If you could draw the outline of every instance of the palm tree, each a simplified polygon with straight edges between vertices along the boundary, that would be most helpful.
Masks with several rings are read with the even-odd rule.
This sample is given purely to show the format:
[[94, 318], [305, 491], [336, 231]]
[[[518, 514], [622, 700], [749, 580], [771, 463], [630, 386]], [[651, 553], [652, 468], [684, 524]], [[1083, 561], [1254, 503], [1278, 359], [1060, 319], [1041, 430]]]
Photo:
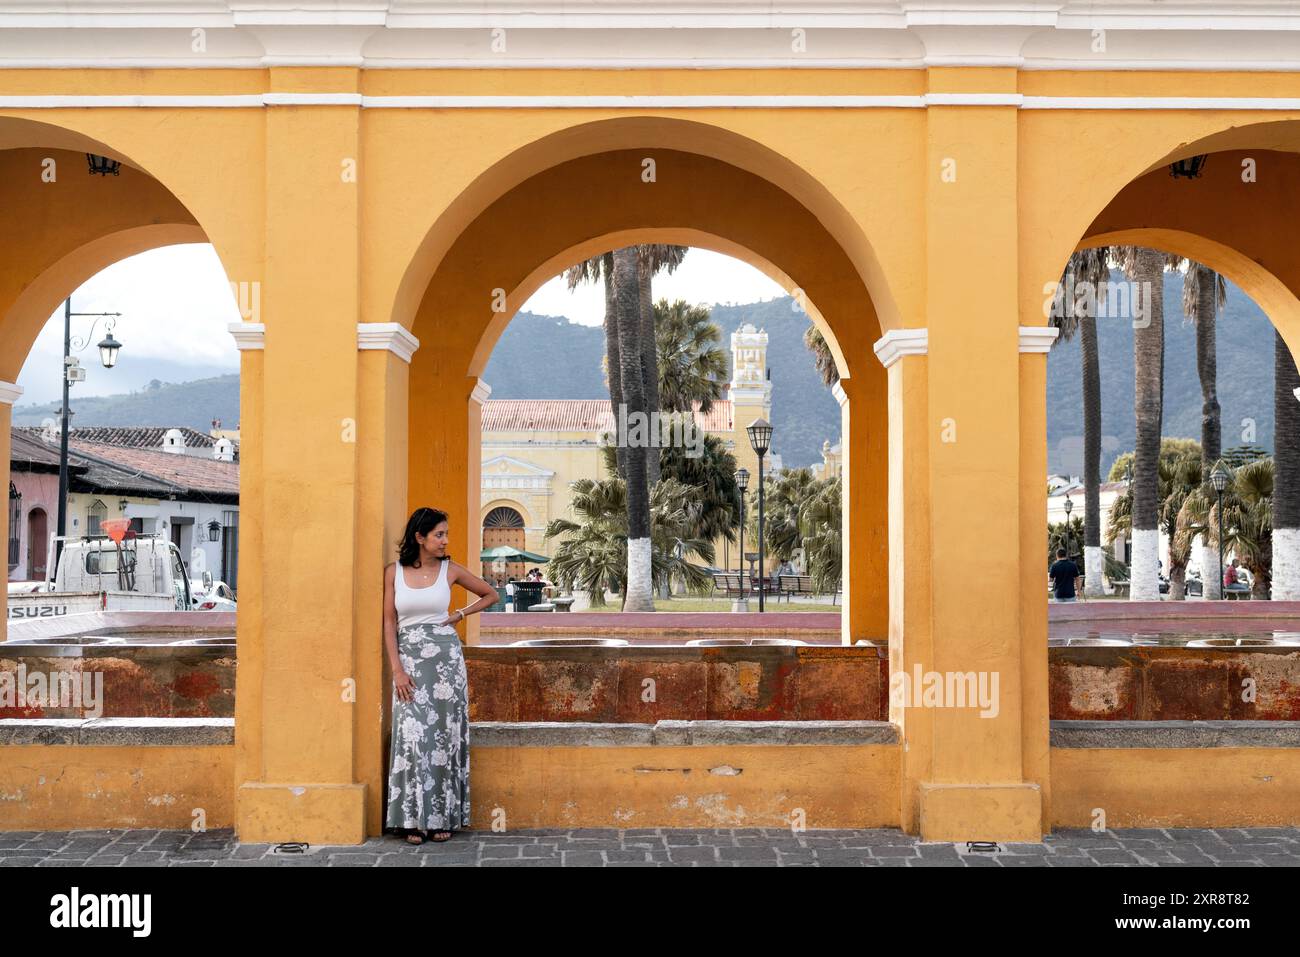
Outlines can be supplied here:
[[1272, 555], [1273, 599], [1278, 600], [1300, 600], [1300, 404], [1295, 391], [1300, 384], [1295, 361], [1280, 334], [1275, 331], [1274, 433], [1274, 487], [1272, 499]]
[[1197, 367], [1202, 393], [1202, 433], [1201, 437], [1203, 478], [1207, 480], [1212, 467], [1221, 455], [1221, 410], [1217, 395], [1217, 314], [1226, 302], [1227, 288], [1224, 278], [1204, 265], [1185, 260], [1186, 265], [1182, 304], [1185, 318], [1195, 324]]
[[[695, 522], [687, 531], [686, 537], [715, 542], [722, 540], [734, 543], [739, 525], [739, 491], [735, 482], [736, 460], [719, 436], [705, 434], [703, 438], [699, 456], [691, 456], [685, 447], [669, 446], [664, 451], [660, 484], [672, 480], [689, 489], [696, 506], [693, 513]], [[616, 476], [613, 448], [602, 449], [606, 471]]]
[[804, 333], [803, 340], [805, 345], [813, 355], [816, 368], [824, 383], [828, 386], [833, 385], [839, 381], [839, 374], [832, 354], [828, 345], [820, 331], [815, 325], [810, 324]]
[[[614, 421], [618, 423], [620, 408], [623, 402], [620, 368], [620, 353], [613, 283], [613, 253], [605, 253], [570, 267], [565, 273], [568, 288], [572, 290], [584, 282], [603, 281], [605, 297], [605, 312], [603, 324], [606, 345], [605, 374]], [[615, 442], [619, 476], [626, 477], [625, 450], [621, 442]]]
[[1135, 315], [1134, 328], [1135, 395], [1136, 436], [1133, 473], [1131, 595], [1132, 600], [1159, 601], [1159, 463], [1163, 405], [1164, 336], [1163, 331], [1163, 277], [1166, 261], [1164, 254], [1145, 247], [1121, 247], [1118, 254], [1128, 278], [1135, 284], [1146, 305], [1145, 315]]
[[715, 435], [704, 435], [700, 456], [693, 457], [687, 454], [689, 450], [675, 446], [665, 449], [662, 464], [661, 482], [671, 479], [689, 488], [699, 504], [698, 522], [690, 531], [691, 536], [711, 541], [721, 540], [734, 541], [739, 524], [738, 500], [739, 492], [735, 479], [736, 460], [721, 438]]
[[654, 307], [658, 370], [657, 392], [659, 409], [663, 412], [690, 413], [698, 401], [700, 413], [709, 413], [715, 400], [721, 399], [728, 370], [727, 354], [720, 348], [721, 330], [712, 322], [710, 310], [702, 306], [691, 306], [681, 299], [671, 304], [661, 299]]
[[842, 577], [842, 487], [839, 477], [821, 481], [817, 491], [807, 503], [800, 517], [800, 528], [806, 571], [811, 577], [814, 590], [820, 594], [833, 594], [838, 591]]
[[[649, 422], [642, 367], [643, 355], [638, 297], [638, 256], [635, 246], [614, 251], [612, 273], [620, 352], [620, 373], [623, 399], [627, 410], [627, 421]], [[620, 443], [626, 445], [628, 536], [628, 583], [624, 609], [632, 612], [653, 611], [649, 487], [646, 462], [648, 441], [628, 441]]]
[[[627, 484], [613, 476], [604, 480], [582, 479], [572, 482], [571, 510], [578, 520], [552, 519], [545, 531], [546, 540], [563, 536], [563, 540], [553, 551], [548, 573], [561, 586], [586, 592], [593, 606], [604, 606], [604, 592], [611, 583], [623, 597], [623, 607], [626, 611], [629, 589]], [[698, 503], [695, 490], [668, 478], [658, 483], [651, 498], [651, 579], [657, 585], [680, 579], [692, 590], [703, 591], [712, 583], [707, 571], [687, 560], [690, 555], [711, 563], [715, 555], [710, 541], [693, 536], [691, 531], [698, 523]]]
[[[777, 476], [765, 475], [765, 550], [768, 557], [778, 561], [788, 561], [802, 544], [801, 519], [802, 511], [818, 492], [819, 483], [808, 468], [786, 469]], [[747, 505], [748, 531], [757, 536], [757, 485], [748, 493], [752, 503]]]
[[1068, 260], [1063, 279], [1064, 293], [1071, 303], [1079, 303], [1081, 291], [1094, 290], [1094, 295], [1082, 299], [1085, 304], [1091, 299], [1097, 308], [1053, 308], [1051, 322], [1061, 331], [1057, 343], [1071, 339], [1076, 332], [1080, 335], [1081, 347], [1084, 449], [1084, 519], [1083, 536], [1085, 596], [1096, 597], [1104, 595], [1103, 574], [1104, 563], [1100, 531], [1100, 502], [1101, 408], [1096, 313], [1104, 301], [1110, 273], [1108, 247], [1076, 251]]
[[[662, 270], [672, 272], [680, 265], [688, 251], [687, 247], [664, 244], [643, 244], [635, 247], [637, 259], [637, 306], [640, 323], [641, 360], [646, 414], [659, 412], [658, 372], [656, 318], [652, 295], [652, 278]], [[657, 444], [651, 444], [646, 453], [647, 480], [649, 487], [653, 487], [660, 477], [660, 450]]]
[[1203, 458], [1199, 450], [1186, 450], [1174, 456], [1162, 456], [1160, 463], [1161, 506], [1160, 523], [1169, 540], [1169, 564], [1170, 600], [1180, 601], [1185, 599], [1186, 572], [1192, 557], [1192, 540], [1184, 534], [1180, 523], [1186, 500], [1204, 485], [1202, 468]]
[[[1273, 567], [1273, 502], [1275, 490], [1275, 464], [1273, 459], [1266, 458], [1249, 462], [1234, 470], [1231, 484], [1223, 499], [1224, 547], [1236, 556], [1252, 576], [1252, 599], [1267, 599], [1270, 595]], [[1209, 528], [1217, 545], [1218, 519], [1214, 505], [1209, 511]]]

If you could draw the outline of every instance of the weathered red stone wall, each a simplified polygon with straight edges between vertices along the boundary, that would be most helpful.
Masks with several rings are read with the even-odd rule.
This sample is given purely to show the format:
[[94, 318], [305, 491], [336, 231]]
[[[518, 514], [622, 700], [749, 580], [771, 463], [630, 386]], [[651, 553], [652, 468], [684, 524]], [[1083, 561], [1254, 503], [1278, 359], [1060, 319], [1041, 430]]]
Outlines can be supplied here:
[[1300, 648], [1283, 648], [1239, 650], [1166, 647], [1064, 647], [1049, 651], [1049, 706], [1051, 719], [1103, 720], [1300, 720]]
[[741, 647], [507, 648], [481, 647], [466, 648], [471, 721], [569, 721], [648, 723], [663, 720], [883, 720], [887, 714], [888, 662], [886, 650], [874, 647], [758, 646]]
[[7, 684], [14, 686], [22, 673], [31, 689], [30, 678], [40, 673], [48, 684], [54, 674], [70, 673], [77, 682], [85, 675], [99, 675], [101, 692], [98, 714], [92, 702], [82, 698], [80, 707], [63, 707], [54, 702], [27, 702], [27, 707], [17, 707], [17, 701], [0, 700], [0, 718], [169, 717], [234, 717], [236, 659], [233, 646], [171, 646], [133, 646], [129, 650], [86, 647], [78, 657], [46, 656], [0, 650], [0, 673], [8, 673]]

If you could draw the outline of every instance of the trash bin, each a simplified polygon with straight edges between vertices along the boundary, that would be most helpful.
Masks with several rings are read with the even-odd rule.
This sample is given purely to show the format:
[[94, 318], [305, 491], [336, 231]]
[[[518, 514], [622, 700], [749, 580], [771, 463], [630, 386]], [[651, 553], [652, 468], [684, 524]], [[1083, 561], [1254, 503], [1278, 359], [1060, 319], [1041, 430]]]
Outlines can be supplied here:
[[511, 582], [515, 589], [515, 612], [527, 612], [532, 605], [544, 603], [543, 590], [545, 586], [545, 582], [515, 580]]
[[484, 610], [487, 612], [505, 612], [509, 610], [510, 598], [507, 593], [504, 585], [495, 588], [499, 597], [495, 603]]

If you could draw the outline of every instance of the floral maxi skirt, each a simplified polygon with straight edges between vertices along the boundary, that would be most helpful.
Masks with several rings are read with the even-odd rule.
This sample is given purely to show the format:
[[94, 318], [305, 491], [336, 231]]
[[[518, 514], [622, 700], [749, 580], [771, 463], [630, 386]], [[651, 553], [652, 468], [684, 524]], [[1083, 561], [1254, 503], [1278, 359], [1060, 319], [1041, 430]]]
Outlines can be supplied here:
[[413, 699], [401, 702], [393, 691], [389, 782], [385, 827], [398, 829], [451, 830], [470, 826], [468, 685], [461, 643], [453, 628], [425, 625], [400, 627], [397, 637], [399, 657], [404, 669], [414, 682]]

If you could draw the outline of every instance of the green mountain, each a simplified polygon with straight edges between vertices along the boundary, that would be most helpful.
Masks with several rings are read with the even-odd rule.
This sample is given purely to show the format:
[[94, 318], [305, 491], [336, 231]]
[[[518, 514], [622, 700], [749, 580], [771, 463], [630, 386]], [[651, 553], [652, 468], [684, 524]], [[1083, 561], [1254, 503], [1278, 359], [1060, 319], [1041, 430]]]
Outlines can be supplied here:
[[[747, 322], [767, 331], [769, 338], [767, 357], [773, 389], [773, 448], [788, 466], [805, 466], [820, 462], [823, 440], [840, 441], [840, 409], [829, 388], [821, 380], [802, 338], [809, 321], [806, 316], [793, 310], [790, 296], [744, 305], [712, 305], [712, 318], [722, 331], [722, 347], [730, 359], [730, 335]], [[604, 334], [600, 327], [582, 326], [561, 318], [520, 313], [513, 319], [494, 350], [482, 378], [492, 387], [492, 398], [608, 398], [603, 374]]]
[[[1273, 393], [1274, 329], [1261, 310], [1239, 288], [1229, 285], [1225, 309], [1220, 313], [1217, 329], [1217, 386], [1221, 410], [1223, 448], [1252, 443], [1272, 452], [1274, 434]], [[1195, 330], [1182, 316], [1182, 275], [1169, 272], [1164, 283], [1165, 365], [1163, 436], [1200, 439], [1201, 393], [1195, 358]], [[1102, 480], [1115, 458], [1135, 445], [1133, 332], [1130, 319], [1097, 319], [1103, 432]], [[1083, 431], [1080, 344], [1078, 339], [1056, 343], [1048, 358], [1048, 431], [1049, 471], [1081, 475]], [[1124, 276], [1114, 271], [1111, 281], [1120, 282]]]
[[[713, 305], [712, 316], [723, 332], [723, 348], [729, 351], [730, 334], [747, 321], [769, 333], [768, 361], [773, 389], [774, 449], [789, 467], [818, 463], [823, 440], [839, 441], [841, 410], [821, 380], [801, 339], [808, 322], [787, 297], [757, 303]], [[606, 398], [602, 368], [603, 330], [525, 311], [512, 321], [492, 354], [484, 375], [494, 398]], [[1218, 384], [1222, 413], [1224, 448], [1253, 443], [1271, 451], [1273, 444], [1273, 328], [1260, 309], [1237, 288], [1229, 286], [1228, 301], [1218, 325]], [[215, 417], [231, 427], [239, 422], [239, 377], [233, 374], [179, 383], [150, 382], [145, 388], [121, 395], [73, 397], [74, 426], [186, 426], [206, 431]], [[1199, 438], [1201, 397], [1195, 362], [1195, 330], [1181, 318], [1181, 275], [1168, 274], [1165, 285], [1166, 360], [1164, 435]], [[1134, 445], [1132, 327], [1125, 319], [1101, 319], [1098, 323], [1103, 423], [1103, 477], [1116, 456]], [[1079, 341], [1058, 342], [1049, 355], [1047, 423], [1050, 472], [1082, 472], [1082, 413]], [[15, 407], [14, 424], [36, 425], [57, 414], [57, 402]]]
[[[115, 395], [77, 397], [74, 387], [70, 401], [73, 428], [87, 426], [140, 426], [189, 427], [206, 433], [211, 427], [212, 419], [220, 419], [226, 428], [235, 428], [240, 420], [239, 374], [231, 374], [179, 383], [166, 383], [155, 379], [142, 389]], [[59, 416], [60, 402], [15, 406], [13, 413], [13, 424], [39, 426], [47, 419]]]

